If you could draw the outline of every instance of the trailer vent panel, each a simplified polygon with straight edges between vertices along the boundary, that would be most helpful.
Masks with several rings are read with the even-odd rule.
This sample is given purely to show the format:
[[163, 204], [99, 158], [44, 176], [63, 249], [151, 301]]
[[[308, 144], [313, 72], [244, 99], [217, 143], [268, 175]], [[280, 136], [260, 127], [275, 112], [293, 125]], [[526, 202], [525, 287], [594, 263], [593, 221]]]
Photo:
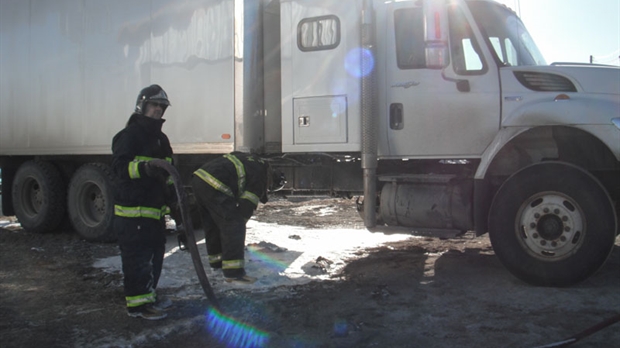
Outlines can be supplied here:
[[565, 77], [553, 74], [545, 73], [531, 72], [515, 71], [514, 75], [522, 85], [531, 90], [547, 92], [576, 92], [577, 90], [574, 84], [570, 80]]

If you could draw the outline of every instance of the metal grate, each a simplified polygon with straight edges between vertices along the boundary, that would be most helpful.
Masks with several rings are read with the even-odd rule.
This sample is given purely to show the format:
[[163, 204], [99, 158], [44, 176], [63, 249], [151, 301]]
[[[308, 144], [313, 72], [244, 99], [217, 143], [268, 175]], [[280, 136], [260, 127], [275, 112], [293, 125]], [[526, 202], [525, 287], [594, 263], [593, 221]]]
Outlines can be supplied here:
[[521, 84], [527, 88], [535, 91], [556, 92], [576, 92], [577, 90], [574, 84], [568, 79], [562, 76], [548, 73], [514, 71], [515, 76]]

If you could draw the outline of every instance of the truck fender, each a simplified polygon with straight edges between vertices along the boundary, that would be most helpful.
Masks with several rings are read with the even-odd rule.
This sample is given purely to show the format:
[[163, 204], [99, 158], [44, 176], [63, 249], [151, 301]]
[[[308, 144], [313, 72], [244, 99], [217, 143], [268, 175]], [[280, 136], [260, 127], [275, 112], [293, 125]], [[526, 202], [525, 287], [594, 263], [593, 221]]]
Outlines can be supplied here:
[[[597, 138], [609, 148], [618, 160], [620, 160], [620, 140], [614, 126], [614, 116], [617, 115], [618, 104], [610, 101], [596, 99], [586, 96], [579, 96], [578, 100], [565, 96], [570, 99], [538, 101], [521, 106], [504, 118], [501, 129], [483, 153], [475, 175], [475, 179], [484, 179], [491, 164], [500, 150], [514, 138], [527, 131], [538, 127], [571, 126], [591, 134]], [[587, 115], [588, 125], [583, 121]]]
[[485, 177], [489, 167], [500, 150], [514, 138], [532, 128], [533, 127], [509, 127], [507, 128], [503, 128], [498, 132], [493, 140], [483, 153], [481, 159], [480, 163], [476, 171], [474, 178], [477, 180], [483, 180]]
[[[502, 122], [502, 131], [506, 128], [519, 128], [522, 132], [536, 127], [551, 126], [564, 126], [577, 128], [591, 134], [603, 143], [609, 149], [620, 162], [620, 137], [617, 132], [615, 117], [617, 116], [620, 105], [615, 101], [605, 100], [586, 95], [578, 95], [571, 97], [565, 94], [560, 94], [553, 100], [547, 98], [529, 103], [521, 106], [505, 117]], [[485, 174], [488, 167], [488, 163], [492, 161], [496, 151], [492, 157], [488, 158], [487, 167], [483, 169]], [[477, 172], [476, 177], [480, 174], [484, 176], [483, 172]], [[587, 117], [587, 123], [583, 121]]]
[[585, 95], [577, 95], [572, 98], [565, 94], [560, 94], [553, 99], [547, 98], [522, 105], [509, 114], [505, 116], [502, 122], [502, 127], [541, 126], [572, 125], [584, 125], [584, 116], [587, 116], [587, 120], [588, 125], [602, 125], [609, 126], [613, 124], [612, 118], [617, 115], [618, 109], [618, 103], [607, 100], [604, 100]]
[[503, 147], [516, 137], [532, 128], [530, 127], [512, 127], [501, 129], [487, 148], [482, 155], [481, 160], [474, 177], [473, 215], [475, 234], [479, 236], [486, 233], [488, 229], [487, 221], [488, 213], [492, 199], [492, 194], [489, 180], [485, 178], [487, 172], [494, 159]]

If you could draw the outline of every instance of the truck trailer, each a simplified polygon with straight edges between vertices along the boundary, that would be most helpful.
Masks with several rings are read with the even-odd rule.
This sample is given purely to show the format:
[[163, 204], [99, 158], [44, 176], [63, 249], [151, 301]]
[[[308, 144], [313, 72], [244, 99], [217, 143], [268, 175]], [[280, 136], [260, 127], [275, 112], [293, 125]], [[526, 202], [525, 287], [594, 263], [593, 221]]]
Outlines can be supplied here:
[[110, 165], [112, 136], [123, 128], [134, 107], [135, 97], [142, 88], [156, 82], [166, 90], [172, 103], [163, 129], [172, 142], [175, 164], [186, 184], [199, 166], [214, 157], [234, 151], [257, 153], [286, 175], [288, 194], [325, 194], [358, 198], [358, 209], [366, 227], [373, 231], [457, 235], [474, 230], [477, 236], [488, 232], [495, 254], [509, 271], [525, 282], [546, 286], [570, 286], [596, 273], [610, 255], [617, 237], [620, 194], [620, 67], [571, 63], [546, 63], [516, 12], [491, 0], [131, 0], [0, 0], [0, 156], [3, 215], [16, 215], [24, 229], [45, 234], [69, 222], [79, 235], [90, 241], [109, 241], [115, 238], [110, 226], [114, 213]]

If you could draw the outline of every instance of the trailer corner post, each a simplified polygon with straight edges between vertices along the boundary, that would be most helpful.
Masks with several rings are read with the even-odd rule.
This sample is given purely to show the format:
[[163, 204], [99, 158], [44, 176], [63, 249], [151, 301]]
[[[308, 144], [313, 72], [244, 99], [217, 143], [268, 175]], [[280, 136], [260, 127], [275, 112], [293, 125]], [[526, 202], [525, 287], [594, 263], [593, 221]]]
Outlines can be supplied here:
[[372, 228], [376, 226], [376, 171], [378, 163], [377, 155], [378, 151], [378, 127], [375, 115], [375, 77], [376, 75], [374, 63], [374, 26], [372, 0], [363, 0], [361, 31], [361, 42], [362, 46], [361, 55], [362, 71], [364, 72], [361, 83], [361, 94], [362, 108], [361, 112], [362, 124], [362, 163], [364, 186], [364, 223], [367, 228]]

